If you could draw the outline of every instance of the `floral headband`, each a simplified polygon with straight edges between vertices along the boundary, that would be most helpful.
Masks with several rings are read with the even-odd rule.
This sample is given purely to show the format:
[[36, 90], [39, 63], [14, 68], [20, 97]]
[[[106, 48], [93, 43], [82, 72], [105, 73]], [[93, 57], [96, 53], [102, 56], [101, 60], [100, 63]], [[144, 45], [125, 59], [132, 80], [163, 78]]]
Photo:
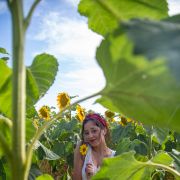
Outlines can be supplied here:
[[86, 115], [86, 118], [84, 119], [90, 120], [88, 119], [93, 119], [100, 122], [103, 126], [107, 128], [107, 124], [105, 119], [101, 116], [98, 114], [97, 114], [93, 113], [95, 114], [90, 114]]

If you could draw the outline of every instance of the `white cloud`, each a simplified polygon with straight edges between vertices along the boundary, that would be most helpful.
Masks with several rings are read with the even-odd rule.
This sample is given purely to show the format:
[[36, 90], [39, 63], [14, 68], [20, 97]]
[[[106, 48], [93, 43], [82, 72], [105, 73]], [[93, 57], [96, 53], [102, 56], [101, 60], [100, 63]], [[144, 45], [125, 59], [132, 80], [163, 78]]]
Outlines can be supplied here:
[[64, 0], [72, 6], [75, 7], [77, 7], [78, 3], [79, 5], [80, 0]]
[[72, 89], [76, 89], [77, 94], [79, 92], [80, 93], [82, 93], [77, 95], [84, 96], [86, 96], [97, 92], [101, 90], [105, 85], [105, 80], [103, 76], [103, 74], [100, 68], [99, 68], [94, 65], [95, 66], [91, 67], [84, 68], [80, 70], [76, 70], [69, 72], [63, 76], [65, 77], [63, 78], [67, 79], [66, 84], [67, 86], [68, 84], [70, 85], [66, 87], [71, 87]]
[[64, 17], [59, 13], [55, 12], [51, 12], [46, 16], [45, 16], [42, 22], [41, 27], [41, 31], [35, 36], [36, 40], [40, 40], [45, 41], [48, 43], [48, 51], [59, 56], [68, 57], [76, 57], [73, 59], [77, 59], [80, 58], [85, 59], [94, 58], [95, 54], [95, 49], [99, 43], [102, 38], [102, 37], [94, 33], [90, 30], [89, 31], [87, 23], [83, 20], [72, 19]]
[[169, 14], [172, 15], [179, 14], [180, 12], [180, 1], [178, 0], [168, 0], [169, 8]]

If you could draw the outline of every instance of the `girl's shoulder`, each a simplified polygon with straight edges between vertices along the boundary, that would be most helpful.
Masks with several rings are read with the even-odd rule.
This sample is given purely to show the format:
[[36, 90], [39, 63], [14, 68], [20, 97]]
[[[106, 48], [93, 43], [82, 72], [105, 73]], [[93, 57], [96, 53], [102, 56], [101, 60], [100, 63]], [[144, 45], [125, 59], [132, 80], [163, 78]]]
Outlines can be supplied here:
[[116, 151], [115, 150], [111, 150], [111, 157], [114, 157], [116, 155]]
[[110, 150], [110, 156], [108, 157], [114, 157], [116, 155], [116, 151], [111, 149]]

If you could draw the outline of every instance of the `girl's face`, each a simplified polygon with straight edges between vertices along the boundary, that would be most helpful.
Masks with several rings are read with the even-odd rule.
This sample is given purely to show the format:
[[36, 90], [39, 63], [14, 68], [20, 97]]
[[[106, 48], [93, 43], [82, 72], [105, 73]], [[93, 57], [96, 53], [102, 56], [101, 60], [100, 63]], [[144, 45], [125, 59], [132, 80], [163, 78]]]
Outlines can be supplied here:
[[105, 132], [105, 131], [96, 125], [95, 122], [90, 121], [88, 122], [84, 125], [84, 132], [83, 137], [84, 135], [84, 141], [88, 143], [93, 147], [94, 147], [98, 146], [101, 142], [105, 141], [105, 136], [104, 138]]

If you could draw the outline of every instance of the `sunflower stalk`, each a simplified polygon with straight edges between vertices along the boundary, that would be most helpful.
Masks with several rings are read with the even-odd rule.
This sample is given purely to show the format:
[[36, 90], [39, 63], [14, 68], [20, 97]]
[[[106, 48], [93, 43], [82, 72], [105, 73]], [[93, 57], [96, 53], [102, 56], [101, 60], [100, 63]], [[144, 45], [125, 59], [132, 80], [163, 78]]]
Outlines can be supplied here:
[[11, 13], [12, 19], [12, 29], [13, 43], [12, 41], [13, 47], [13, 90], [12, 94], [13, 98], [12, 103], [12, 117], [13, 121], [12, 132], [12, 148], [13, 152], [12, 157], [12, 179], [17, 180], [24, 180], [28, 179], [28, 171], [25, 171], [26, 154], [25, 143], [25, 120], [26, 102], [25, 104], [26, 98], [26, 71], [24, 61], [25, 34], [25, 32], [28, 26], [33, 12], [39, 0], [32, 6], [30, 12], [28, 13], [28, 17], [24, 22], [23, 8], [23, 4], [22, 0], [17, 1], [15, 0], [7, 0], [8, 5]]
[[154, 163], [152, 162], [148, 162], [148, 164], [150, 167], [153, 166], [156, 168], [160, 168], [164, 169], [169, 172], [175, 176], [175, 178], [179, 179], [180, 175], [180, 173], [172, 168], [163, 164]]
[[152, 133], [153, 129], [152, 125], [149, 129], [148, 134], [149, 135], [148, 140], [148, 159], [151, 159], [152, 157]]
[[12, 106], [13, 112], [13, 120], [12, 135], [13, 133], [12, 140], [13, 157], [12, 166], [12, 178], [15, 180], [24, 180], [25, 178], [24, 169], [24, 165], [26, 156], [25, 147], [25, 93], [25, 81], [26, 73], [25, 75], [24, 54], [24, 41], [25, 37], [23, 22], [23, 8], [22, 1], [12, 1], [10, 7], [12, 17], [13, 37], [13, 94], [13, 104], [12, 102], [13, 108]]
[[31, 7], [27, 16], [24, 20], [24, 25], [25, 29], [27, 29], [29, 25], [32, 15], [36, 7], [41, 0], [35, 0]]

